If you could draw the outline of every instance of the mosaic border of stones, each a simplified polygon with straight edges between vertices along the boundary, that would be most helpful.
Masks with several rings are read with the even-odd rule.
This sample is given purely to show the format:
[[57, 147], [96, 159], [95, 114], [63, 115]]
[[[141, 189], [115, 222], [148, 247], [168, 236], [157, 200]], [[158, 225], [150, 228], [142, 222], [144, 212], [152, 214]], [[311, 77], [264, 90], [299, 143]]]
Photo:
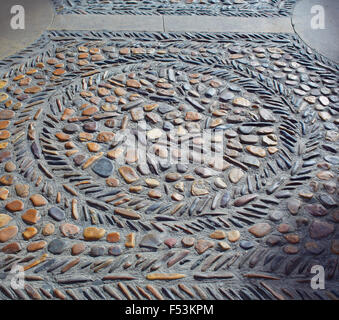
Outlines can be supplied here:
[[142, 15], [187, 15], [210, 16], [223, 16], [246, 17], [289, 17], [292, 13], [296, 0], [272, 0], [271, 4], [255, 1], [251, 3], [242, 2], [234, 3], [237, 0], [227, 1], [207, 1], [205, 4], [201, 3], [170, 3], [170, 1], [145, 1], [145, 3], [132, 2], [126, 3], [123, 1], [112, 1], [104, 2], [100, 4], [96, 3], [86, 4], [68, 0], [52, 0], [56, 14], [101, 14], [105, 15], [109, 14]]
[[[0, 299], [293, 299], [336, 299], [338, 295], [338, 211], [337, 207], [338, 137], [338, 66], [310, 50], [294, 36], [282, 34], [242, 34], [166, 33], [52, 32], [43, 35], [34, 45], [0, 63], [2, 74], [1, 87], [6, 89], [9, 80], [22, 74], [33, 75], [40, 69], [51, 78], [49, 83], [44, 83], [44, 78], [36, 77], [34, 81], [45, 88], [42, 92], [28, 90], [23, 94], [18, 91], [16, 97], [1, 93], [1, 127], [10, 131], [1, 133], [1, 199], [2, 212], [0, 233], [3, 243], [0, 255]], [[78, 78], [96, 83], [111, 76], [108, 64], [127, 72], [135, 72], [137, 64], [147, 64], [152, 60], [157, 69], [162, 64], [175, 70], [182, 63], [189, 65], [188, 73], [211, 73], [221, 67], [225, 70], [217, 75], [226, 77], [229, 69], [245, 78], [242, 85], [262, 96], [269, 95], [283, 98], [284, 106], [272, 100], [271, 111], [275, 114], [285, 115], [286, 109], [299, 118], [300, 134], [305, 144], [294, 145], [297, 140], [288, 132], [297, 128], [294, 121], [284, 130], [281, 146], [294, 149], [297, 158], [289, 159], [287, 155], [271, 167], [280, 174], [289, 173], [290, 178], [264, 182], [271, 176], [259, 177], [259, 183], [253, 187], [245, 184], [227, 196], [232, 203], [225, 209], [221, 208], [218, 195], [175, 206], [158, 201], [139, 206], [137, 199], [127, 207], [144, 214], [156, 213], [173, 218], [165, 221], [132, 223], [106, 212], [99, 201], [93, 217], [76, 202], [78, 191], [69, 185], [57, 186], [53, 177], [57, 171], [52, 174], [39, 154], [33, 132], [34, 124], [43, 114], [46, 126], [58, 120], [54, 114], [44, 115], [44, 110], [55, 103], [62, 110], [74, 94], [74, 84]], [[225, 245], [210, 249], [213, 238], [201, 242], [202, 247], [183, 247], [179, 240], [173, 248], [153, 250], [132, 248], [128, 257], [94, 257], [88, 254], [73, 256], [69, 253], [51, 255], [41, 232], [54, 241], [68, 244], [67, 237], [49, 235], [48, 221], [56, 223], [46, 212], [51, 205], [61, 207], [67, 213], [68, 223], [121, 230], [126, 228], [137, 233], [137, 242], [152, 231], [171, 230], [173, 238], [193, 237], [198, 233], [205, 238], [219, 229], [241, 231], [242, 247], [230, 240], [235, 232], [228, 235], [230, 250]], [[64, 64], [67, 59], [63, 52], [76, 52], [79, 46], [102, 47], [115, 46], [124, 56], [112, 55], [106, 62], [94, 60], [84, 67], [75, 66], [71, 56], [62, 72], [53, 64], [47, 65], [46, 60], [56, 57]], [[266, 74], [270, 67], [289, 68], [280, 62], [279, 49], [275, 49], [260, 65], [248, 65], [244, 56], [252, 52], [250, 48], [263, 46], [268, 49], [273, 46], [283, 49], [286, 58], [298, 61], [297, 70], [286, 70], [293, 77], [272, 79]], [[310, 288], [310, 268], [315, 264], [322, 264], [326, 271], [326, 290], [314, 291]], [[22, 289], [13, 289], [6, 282], [13, 266], [18, 264], [24, 267], [26, 286]], [[30, 183], [30, 192], [22, 197], [15, 196], [14, 182]], [[147, 53], [125, 53], [124, 47], [157, 48]], [[23, 222], [36, 219], [37, 208], [46, 226], [36, 224], [30, 226]], [[197, 220], [195, 225], [184, 222], [189, 211]], [[171, 45], [182, 51], [178, 56], [167, 51]], [[63, 90], [65, 97], [53, 102], [59, 90]], [[236, 199], [245, 199], [237, 210]], [[6, 236], [18, 241], [7, 244]], [[255, 79], [261, 85], [257, 88], [251, 79]], [[21, 114], [12, 120], [13, 112]], [[22, 222], [20, 214], [25, 211], [25, 217]], [[251, 194], [258, 195], [254, 203]], [[97, 77], [104, 71], [105, 77]], [[77, 242], [85, 242], [80, 238], [76, 238]]]

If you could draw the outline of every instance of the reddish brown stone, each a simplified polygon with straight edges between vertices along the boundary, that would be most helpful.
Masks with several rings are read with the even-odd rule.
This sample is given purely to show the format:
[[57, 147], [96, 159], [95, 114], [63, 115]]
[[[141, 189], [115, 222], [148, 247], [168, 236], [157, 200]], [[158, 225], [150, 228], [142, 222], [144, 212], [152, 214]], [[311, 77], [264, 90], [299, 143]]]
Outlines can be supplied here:
[[73, 245], [71, 251], [72, 251], [72, 255], [78, 255], [82, 253], [86, 248], [85, 244], [81, 243], [77, 243]]
[[37, 241], [32, 243], [27, 246], [27, 251], [32, 252], [33, 252], [43, 249], [47, 244], [47, 242], [42, 240], [41, 241]]
[[23, 220], [24, 221], [29, 224], [33, 224], [37, 223], [40, 219], [41, 217], [36, 209], [28, 209], [21, 217]]
[[13, 212], [15, 212], [20, 211], [24, 209], [24, 203], [20, 200], [14, 200], [14, 201], [7, 203], [5, 207], [8, 211]]
[[14, 254], [20, 251], [21, 251], [21, 247], [19, 243], [18, 242], [15, 242], [11, 243], [5, 246], [1, 249], [2, 252], [8, 254]]

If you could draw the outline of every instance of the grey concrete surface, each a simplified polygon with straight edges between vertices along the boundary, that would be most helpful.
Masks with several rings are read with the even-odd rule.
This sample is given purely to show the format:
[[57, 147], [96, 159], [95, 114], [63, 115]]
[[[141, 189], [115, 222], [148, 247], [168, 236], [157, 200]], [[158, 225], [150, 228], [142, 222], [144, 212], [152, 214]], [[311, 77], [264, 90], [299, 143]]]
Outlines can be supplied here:
[[49, 30], [99, 30], [122, 31], [163, 31], [163, 21], [162, 16], [146, 16], [124, 15], [102, 15], [98, 14], [88, 15], [66, 14], [68, 15], [56, 15], [52, 25], [50, 25]]
[[[295, 31], [308, 46], [332, 60], [338, 63], [339, 61], [339, 38], [338, 34], [339, 30], [339, 21], [338, 17], [339, 13], [339, 0], [302, 0], [296, 4], [293, 14], [292, 23]], [[324, 15], [325, 29], [316, 29], [312, 28], [311, 23], [312, 19], [316, 14], [311, 12], [312, 7], [316, 5], [321, 5], [324, 9]]]
[[290, 33], [294, 32], [289, 18], [250, 18], [228, 17], [188, 16], [155, 16], [115, 15], [82, 15], [71, 14], [67, 15], [57, 15], [49, 29], [52, 30], [104, 30], [123, 31], [127, 30], [132, 31], [181, 31], [212, 32], [279, 32]]
[[221, 17], [199, 16], [164, 16], [164, 21], [165, 31], [191, 31], [222, 32], [255, 32], [259, 33], [268, 32], [277, 33], [275, 32], [292, 33], [294, 32], [289, 18], [254, 18], [232, 17]]
[[[41, 35], [48, 27], [52, 22], [54, 15], [54, 11], [51, 2], [48, 0], [1, 0], [0, 19], [0, 60], [25, 48], [38, 39]], [[25, 30], [13, 30], [11, 27], [10, 22], [14, 15], [10, 13], [13, 5], [20, 5], [24, 7], [25, 11]]]

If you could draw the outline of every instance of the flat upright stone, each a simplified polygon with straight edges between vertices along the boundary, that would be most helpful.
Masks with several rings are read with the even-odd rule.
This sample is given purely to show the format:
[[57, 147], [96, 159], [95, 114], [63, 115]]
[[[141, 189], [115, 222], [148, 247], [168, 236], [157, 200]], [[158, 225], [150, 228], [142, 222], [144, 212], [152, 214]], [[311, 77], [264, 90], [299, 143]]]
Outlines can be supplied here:
[[98, 160], [97, 160], [92, 167], [92, 170], [97, 174], [102, 177], [106, 178], [110, 176], [113, 172], [114, 168], [113, 162], [106, 158], [102, 158]]
[[234, 202], [234, 206], [238, 206], [236, 207], [242, 206], [252, 201], [257, 198], [257, 195], [251, 194], [247, 195], [245, 195], [236, 199]]
[[123, 217], [127, 219], [136, 220], [140, 219], [142, 217], [139, 214], [132, 210], [123, 208], [116, 208], [114, 211], [114, 213]]

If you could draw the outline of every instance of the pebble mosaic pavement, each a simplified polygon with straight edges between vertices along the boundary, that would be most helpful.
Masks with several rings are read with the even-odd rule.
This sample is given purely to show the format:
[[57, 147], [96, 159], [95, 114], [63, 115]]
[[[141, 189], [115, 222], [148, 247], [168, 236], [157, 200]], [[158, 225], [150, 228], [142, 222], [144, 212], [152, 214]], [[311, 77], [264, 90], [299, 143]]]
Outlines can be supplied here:
[[52, 0], [57, 14], [121, 14], [144, 15], [196, 15], [219, 16], [271, 17], [290, 16], [293, 10], [296, 0], [222, 0], [184, 0], [138, 1], [110, 0], [105, 1], [95, 0]]
[[[48, 31], [30, 47], [0, 62], [0, 185], [0, 299], [236, 299], [337, 299], [339, 270], [338, 149], [338, 66], [305, 46], [295, 35], [289, 34], [99, 32]], [[323, 265], [326, 273], [326, 290], [312, 290], [310, 286], [312, 265]], [[21, 265], [25, 272], [25, 287], [14, 290], [10, 284], [12, 267]], [[125, 141], [134, 136], [147, 155]], [[65, 1], [65, 10], [82, 13], [72, 9], [77, 2]], [[209, 133], [208, 139], [202, 139], [204, 131]], [[178, 147], [186, 144], [186, 154]], [[273, 5], [288, 1], [272, 1]]]

